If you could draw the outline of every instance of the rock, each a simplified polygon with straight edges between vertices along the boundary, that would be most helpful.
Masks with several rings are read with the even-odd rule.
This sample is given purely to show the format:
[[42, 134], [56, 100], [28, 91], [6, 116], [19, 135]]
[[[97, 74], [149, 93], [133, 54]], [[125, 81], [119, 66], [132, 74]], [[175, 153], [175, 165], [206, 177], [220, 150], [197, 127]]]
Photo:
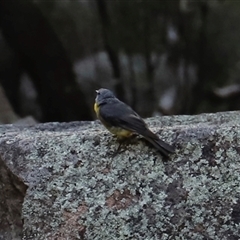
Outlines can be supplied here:
[[239, 112], [226, 112], [213, 114], [205, 114], [194, 116], [174, 116], [148, 119], [149, 127], [164, 140], [175, 145], [178, 150], [168, 160], [164, 159], [146, 142], [138, 137], [133, 143], [122, 146], [121, 150], [117, 155], [118, 142], [97, 122], [81, 122], [37, 124], [33, 126], [0, 125], [0, 187], [1, 191], [0, 202], [0, 239], [128, 239], [232, 239], [238, 239], [240, 234], [240, 137]]

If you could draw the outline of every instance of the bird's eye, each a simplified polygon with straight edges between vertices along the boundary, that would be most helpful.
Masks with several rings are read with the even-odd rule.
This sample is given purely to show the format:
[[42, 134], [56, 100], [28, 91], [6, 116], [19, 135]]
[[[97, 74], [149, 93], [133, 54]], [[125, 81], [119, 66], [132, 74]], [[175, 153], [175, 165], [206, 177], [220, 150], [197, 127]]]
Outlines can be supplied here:
[[97, 89], [96, 91], [97, 95], [100, 95], [100, 93]]

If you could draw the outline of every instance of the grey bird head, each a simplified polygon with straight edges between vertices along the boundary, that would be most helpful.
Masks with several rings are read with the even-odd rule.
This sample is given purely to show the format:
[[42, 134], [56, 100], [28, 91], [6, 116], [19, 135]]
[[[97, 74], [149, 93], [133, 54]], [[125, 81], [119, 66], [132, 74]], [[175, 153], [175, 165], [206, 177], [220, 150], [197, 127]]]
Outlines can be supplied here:
[[107, 99], [112, 98], [112, 99], [116, 97], [115, 96], [112, 91], [111, 91], [107, 89], [102, 88], [98, 90], [96, 90], [96, 94], [97, 93], [96, 99], [95, 99], [97, 104], [101, 104], [102, 103]]

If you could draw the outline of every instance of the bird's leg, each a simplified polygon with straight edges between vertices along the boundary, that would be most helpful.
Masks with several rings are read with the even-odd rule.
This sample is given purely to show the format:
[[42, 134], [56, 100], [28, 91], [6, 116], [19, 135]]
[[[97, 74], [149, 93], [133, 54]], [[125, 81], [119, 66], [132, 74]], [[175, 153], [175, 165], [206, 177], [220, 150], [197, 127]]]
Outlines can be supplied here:
[[123, 145], [126, 145], [130, 143], [136, 143], [136, 136], [138, 135], [133, 133], [131, 136], [127, 137], [117, 137], [117, 140], [119, 144], [118, 147], [114, 153], [112, 153], [112, 156], [115, 157], [116, 155], [125, 151], [125, 148], [121, 150], [120, 150]]
[[126, 143], [127, 139], [128, 138], [119, 138], [118, 136], [117, 141], [119, 144], [116, 150], [116, 152], [115, 150], [112, 154], [112, 157], [114, 157], [118, 154], [124, 152], [125, 149], [123, 149], [120, 151], [121, 146]]

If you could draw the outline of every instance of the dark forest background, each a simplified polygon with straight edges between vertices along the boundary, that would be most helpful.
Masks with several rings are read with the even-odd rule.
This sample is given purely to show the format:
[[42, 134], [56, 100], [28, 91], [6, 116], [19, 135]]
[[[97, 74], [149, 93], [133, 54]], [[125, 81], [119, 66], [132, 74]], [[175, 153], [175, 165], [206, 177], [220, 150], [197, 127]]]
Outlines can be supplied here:
[[131, 0], [93, 0], [89, 1], [67, 0], [62, 1], [24, 0], [0, 0], [0, 122], [5, 123], [30, 115], [40, 122], [54, 121], [90, 120], [95, 118], [92, 108], [95, 96], [95, 89], [103, 87], [112, 89], [118, 97], [128, 103], [143, 117], [166, 114], [192, 114], [240, 109], [240, 1], [202, 0]]

